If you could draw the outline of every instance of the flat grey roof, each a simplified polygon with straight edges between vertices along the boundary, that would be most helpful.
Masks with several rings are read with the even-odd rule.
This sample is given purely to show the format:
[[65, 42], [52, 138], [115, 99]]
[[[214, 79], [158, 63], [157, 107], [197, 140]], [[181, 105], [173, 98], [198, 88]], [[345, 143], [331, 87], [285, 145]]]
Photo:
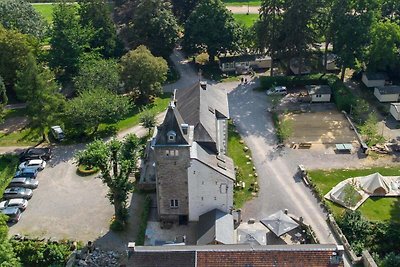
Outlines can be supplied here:
[[331, 89], [329, 85], [309, 85], [305, 87], [310, 95], [319, 94], [331, 94]]
[[400, 94], [400, 86], [396, 85], [389, 85], [391, 86], [376, 87], [378, 90], [380, 94]]

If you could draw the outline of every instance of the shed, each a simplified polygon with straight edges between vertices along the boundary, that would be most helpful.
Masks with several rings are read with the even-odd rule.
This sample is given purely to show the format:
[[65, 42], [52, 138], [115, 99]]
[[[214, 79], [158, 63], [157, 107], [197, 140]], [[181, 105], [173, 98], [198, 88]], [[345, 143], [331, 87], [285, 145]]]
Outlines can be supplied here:
[[396, 119], [394, 120], [400, 121], [400, 103], [391, 103], [390, 110], [391, 115]]
[[[336, 63], [337, 63], [337, 55], [332, 53], [328, 53], [327, 55], [326, 70], [330, 71], [339, 70], [339, 68]], [[325, 61], [325, 57], [323, 54], [321, 61], [321, 62], [324, 67]]]
[[234, 231], [233, 216], [230, 214], [222, 211], [218, 209], [214, 209], [210, 211], [203, 214], [199, 217], [199, 221], [197, 227], [197, 245], [220, 244], [234, 244]]
[[311, 102], [330, 102], [332, 92], [331, 89], [329, 85], [308, 85], [310, 86], [306, 86], [308, 93], [311, 97]]
[[272, 65], [272, 61], [271, 57], [267, 56], [259, 55], [239, 55], [235, 56], [228, 56], [219, 58], [219, 64], [221, 71], [226, 72], [246, 73], [250, 71], [250, 69], [261, 69], [270, 68]]
[[370, 73], [364, 72], [362, 75], [362, 81], [368, 88], [384, 86], [387, 78], [386, 74], [382, 73]]
[[386, 86], [376, 87], [374, 90], [374, 94], [379, 101], [382, 102], [395, 102], [399, 101], [400, 90], [400, 86], [394, 85], [389, 85], [391, 86]]

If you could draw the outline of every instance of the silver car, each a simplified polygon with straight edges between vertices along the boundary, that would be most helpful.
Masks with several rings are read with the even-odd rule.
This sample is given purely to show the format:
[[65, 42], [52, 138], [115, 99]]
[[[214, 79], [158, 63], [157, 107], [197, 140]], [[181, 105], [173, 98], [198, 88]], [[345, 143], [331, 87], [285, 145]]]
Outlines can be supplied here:
[[22, 211], [25, 210], [28, 205], [28, 201], [26, 199], [18, 198], [14, 198], [16, 199], [11, 199], [4, 201], [0, 202], [0, 210], [6, 209], [7, 208], [14, 207], [18, 208]]
[[19, 221], [21, 216], [21, 212], [19, 208], [14, 207], [10, 207], [2, 210], [1, 211], [3, 214], [8, 216], [8, 220], [6, 221], [10, 222], [15, 223]]
[[44, 160], [40, 159], [33, 159], [31, 160], [30, 160], [23, 162], [19, 165], [19, 170], [25, 169], [26, 168], [37, 169], [39, 171], [43, 170], [45, 168], [46, 164], [46, 162]]
[[13, 199], [18, 198], [29, 199], [32, 197], [33, 193], [34, 192], [30, 189], [19, 187], [11, 187], [13, 188], [8, 188], [4, 191], [3, 198], [6, 199]]
[[34, 189], [38, 187], [39, 181], [35, 179], [25, 177], [21, 177], [19, 178], [13, 178], [8, 186], [9, 187], [21, 187], [25, 188]]

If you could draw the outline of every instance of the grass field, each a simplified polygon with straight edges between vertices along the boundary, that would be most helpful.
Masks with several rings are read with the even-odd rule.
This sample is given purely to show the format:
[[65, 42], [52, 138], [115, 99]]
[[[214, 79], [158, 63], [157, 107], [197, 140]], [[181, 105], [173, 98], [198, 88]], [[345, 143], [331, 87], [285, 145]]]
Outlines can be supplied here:
[[248, 6], [246, 5], [255, 6], [259, 6], [261, 5], [261, 1], [259, 0], [258, 1], [256, 0], [245, 1], [241, 0], [223, 0], [224, 3], [228, 6]]
[[[32, 4], [36, 11], [42, 15], [47, 22], [51, 24], [52, 22], [52, 15], [54, 7], [54, 5], [52, 4], [45, 4], [36, 3]], [[71, 3], [74, 5], [78, 6], [78, 4], [76, 3]]]
[[[308, 171], [312, 181], [318, 188], [323, 196], [327, 193], [336, 185], [340, 182], [348, 178], [368, 175], [373, 173], [378, 172], [384, 176], [395, 176], [400, 174], [400, 167], [396, 166], [397, 167], [377, 167], [365, 169], [338, 169], [329, 171], [323, 170]], [[376, 197], [367, 199], [359, 209], [366, 218], [373, 221], [386, 221], [391, 220], [396, 222], [400, 222], [400, 198], [396, 197]], [[336, 216], [340, 216], [346, 209], [330, 201], [326, 202]]]
[[233, 14], [233, 16], [237, 22], [244, 24], [247, 27], [252, 27], [257, 19], [258, 21], [259, 15], [257, 14]]
[[236, 189], [234, 192], [234, 207], [238, 208], [242, 207], [244, 203], [252, 198], [250, 187], [251, 183], [254, 183], [256, 180], [253, 169], [253, 164], [246, 164], [249, 160], [246, 155], [251, 157], [251, 154], [249, 150], [246, 153], [244, 150], [245, 144], [240, 142], [241, 138], [239, 134], [235, 130], [235, 126], [229, 122], [228, 133], [228, 156], [232, 158], [235, 164], [239, 169], [240, 174], [236, 173], [236, 181], [243, 181], [246, 185], [244, 189]]
[[0, 155], [0, 196], [2, 196], [5, 189], [14, 175], [19, 162], [17, 156], [11, 155]]

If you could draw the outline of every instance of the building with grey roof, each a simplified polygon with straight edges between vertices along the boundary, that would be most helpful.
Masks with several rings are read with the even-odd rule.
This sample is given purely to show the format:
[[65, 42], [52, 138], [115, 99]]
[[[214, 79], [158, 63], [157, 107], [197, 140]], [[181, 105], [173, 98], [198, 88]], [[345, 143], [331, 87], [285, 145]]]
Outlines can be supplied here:
[[222, 211], [218, 209], [215, 209], [203, 214], [199, 217], [199, 221], [197, 225], [197, 245], [220, 244], [234, 244], [234, 231], [233, 216], [230, 214]]
[[390, 86], [386, 86], [376, 87], [374, 90], [374, 94], [377, 99], [381, 102], [396, 102], [400, 100], [400, 86], [396, 85], [388, 85]]
[[146, 158], [147, 165], [154, 169], [154, 183], [157, 194], [158, 215], [161, 222], [177, 222], [184, 225], [189, 221], [198, 221], [200, 215], [212, 210], [218, 209], [228, 214], [233, 206], [233, 190], [235, 175], [233, 160], [226, 156], [227, 144], [227, 132], [229, 113], [227, 95], [225, 91], [208, 86], [204, 83], [196, 83], [192, 87], [174, 92], [163, 122], [156, 130], [156, 132], [147, 149]]

